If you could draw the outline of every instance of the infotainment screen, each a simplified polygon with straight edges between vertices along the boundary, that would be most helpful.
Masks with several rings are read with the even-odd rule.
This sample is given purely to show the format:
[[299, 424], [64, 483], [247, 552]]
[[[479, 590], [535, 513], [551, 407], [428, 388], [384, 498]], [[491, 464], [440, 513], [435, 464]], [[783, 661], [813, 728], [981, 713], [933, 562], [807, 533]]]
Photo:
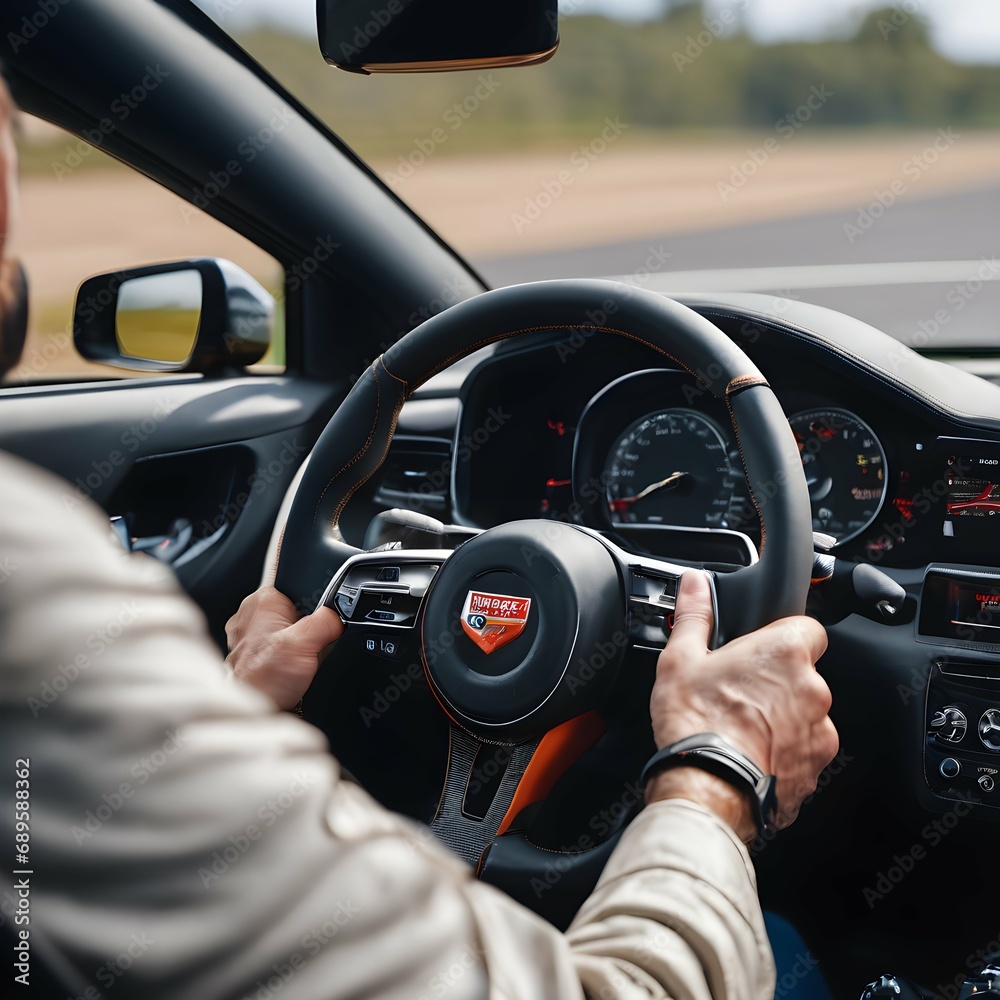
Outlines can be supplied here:
[[969, 642], [1000, 644], [1000, 580], [995, 576], [972, 577], [937, 571], [926, 574], [923, 588], [919, 626], [922, 634]]
[[[946, 509], [942, 531], [945, 536], [995, 542], [1000, 542], [1000, 456], [952, 454], [948, 456], [946, 471]], [[1000, 544], [997, 549], [1000, 555]]]

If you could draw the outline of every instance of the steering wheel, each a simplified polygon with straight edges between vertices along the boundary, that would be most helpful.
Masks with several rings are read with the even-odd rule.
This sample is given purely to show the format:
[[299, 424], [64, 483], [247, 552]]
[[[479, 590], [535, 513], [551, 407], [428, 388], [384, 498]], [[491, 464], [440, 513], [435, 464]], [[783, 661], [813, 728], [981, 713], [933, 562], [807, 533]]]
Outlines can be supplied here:
[[[346, 543], [338, 527], [345, 505], [385, 460], [402, 405], [415, 389], [445, 367], [488, 344], [547, 331], [601, 332], [645, 344], [696, 376], [710, 393], [726, 403], [763, 533], [759, 560], [734, 572], [711, 574], [718, 643], [804, 610], [814, 556], [810, 505], [799, 452], [783, 410], [757, 367], [722, 331], [690, 309], [657, 294], [606, 280], [570, 280], [533, 283], [483, 293], [427, 320], [374, 362], [356, 384], [320, 436], [290, 509], [279, 553], [275, 585], [301, 607], [330, 606], [366, 641], [389, 649], [403, 636], [419, 643], [423, 674], [450, 726], [449, 754], [432, 831], [487, 878], [530, 903], [529, 885], [552, 870], [553, 852], [534, 847], [517, 822], [527, 806], [543, 801], [567, 768], [603, 731], [600, 710], [630, 647], [661, 648], [683, 566], [626, 551], [596, 530], [547, 519], [509, 522], [476, 534], [454, 550], [360, 550]], [[611, 842], [561, 859], [560, 880], [573, 897], [589, 891], [613, 846]], [[502, 772], [490, 782], [472, 782], [478, 760], [504, 747]]]

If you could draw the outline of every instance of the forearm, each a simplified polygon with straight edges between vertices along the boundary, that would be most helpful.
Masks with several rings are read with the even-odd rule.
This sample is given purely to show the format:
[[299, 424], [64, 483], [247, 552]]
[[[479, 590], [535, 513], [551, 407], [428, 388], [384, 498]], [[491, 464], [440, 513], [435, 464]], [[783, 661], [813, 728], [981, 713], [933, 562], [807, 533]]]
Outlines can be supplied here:
[[[277, 974], [286, 1000], [309, 996], [424, 997], [445, 994], [452, 1000], [481, 996], [486, 987], [497, 1000], [579, 1000], [585, 988], [592, 997], [757, 1000], [770, 994], [772, 971], [748, 856], [724, 821], [684, 799], [652, 803], [625, 833], [594, 893], [566, 936], [486, 884], [429, 837], [375, 805], [361, 790], [343, 782], [320, 734], [242, 685], [231, 685], [195, 611], [160, 566], [147, 560], [144, 568], [107, 546], [100, 518], [67, 519], [52, 483], [12, 488], [24, 470], [0, 463], [0, 508], [17, 513], [0, 524], [0, 557], [9, 552], [17, 573], [0, 589], [3, 746], [14, 756], [32, 757], [33, 843], [40, 879], [32, 915], [61, 958], [81, 972], [87, 985], [106, 985], [100, 969], [141, 938], [149, 952], [133, 959], [120, 990], [152, 1000], [192, 994], [204, 1000], [252, 994]], [[125, 611], [133, 618], [97, 651], [88, 639]], [[54, 682], [82, 651], [85, 663], [65, 686]], [[694, 793], [671, 778], [654, 793]], [[58, 697], [32, 707], [50, 681]]]

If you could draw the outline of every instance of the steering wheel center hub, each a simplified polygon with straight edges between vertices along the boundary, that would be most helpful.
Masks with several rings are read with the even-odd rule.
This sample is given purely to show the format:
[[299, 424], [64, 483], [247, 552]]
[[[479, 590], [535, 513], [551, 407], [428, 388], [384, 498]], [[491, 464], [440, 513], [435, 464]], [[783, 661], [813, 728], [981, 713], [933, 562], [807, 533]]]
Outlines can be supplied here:
[[552, 521], [516, 521], [489, 530], [462, 545], [439, 572], [427, 597], [422, 623], [422, 654], [428, 679], [442, 705], [456, 723], [485, 738], [515, 741], [527, 740], [599, 705], [616, 673], [628, 641], [624, 589], [615, 560], [600, 540], [574, 526]]

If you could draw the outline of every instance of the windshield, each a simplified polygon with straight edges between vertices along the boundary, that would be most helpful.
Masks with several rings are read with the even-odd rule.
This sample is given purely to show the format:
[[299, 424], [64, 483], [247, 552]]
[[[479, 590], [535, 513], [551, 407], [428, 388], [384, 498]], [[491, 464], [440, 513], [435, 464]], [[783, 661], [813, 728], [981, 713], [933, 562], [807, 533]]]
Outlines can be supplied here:
[[750, 291], [823, 304], [861, 318], [920, 350], [996, 349], [1000, 308], [1000, 7], [989, 0], [911, 0], [885, 7], [848, 0], [803, 5], [790, 0], [625, 0], [561, 3], [561, 47], [553, 61], [537, 68], [410, 77], [355, 77], [324, 65], [315, 41], [315, 0], [198, 0], [200, 5], [368, 161], [386, 182], [495, 284], [568, 276], [623, 276], [663, 292]]

